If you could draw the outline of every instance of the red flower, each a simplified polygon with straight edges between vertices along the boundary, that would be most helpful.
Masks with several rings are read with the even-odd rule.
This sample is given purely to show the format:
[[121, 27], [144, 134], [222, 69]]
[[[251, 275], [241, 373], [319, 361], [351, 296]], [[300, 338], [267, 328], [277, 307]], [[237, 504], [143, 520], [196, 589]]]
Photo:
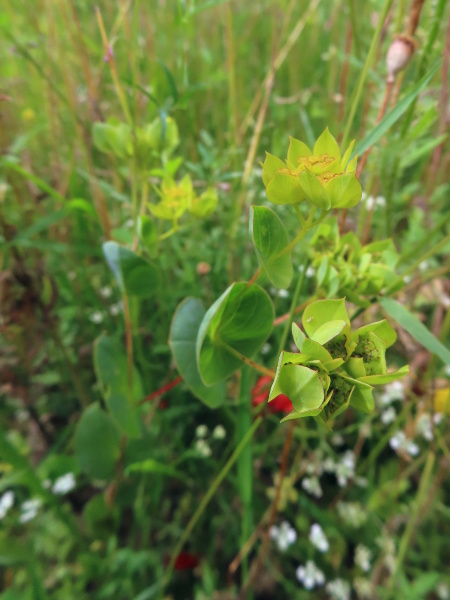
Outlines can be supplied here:
[[[257, 406], [266, 402], [268, 397], [272, 380], [271, 376], [262, 376], [256, 383], [252, 391], [252, 405]], [[288, 413], [292, 412], [293, 408], [291, 401], [286, 395], [280, 394], [269, 403], [268, 404], [268, 410], [272, 413]]]
[[199, 558], [197, 555], [186, 552], [181, 552], [177, 557], [174, 564], [174, 569], [178, 571], [191, 570], [195, 568], [199, 563]]

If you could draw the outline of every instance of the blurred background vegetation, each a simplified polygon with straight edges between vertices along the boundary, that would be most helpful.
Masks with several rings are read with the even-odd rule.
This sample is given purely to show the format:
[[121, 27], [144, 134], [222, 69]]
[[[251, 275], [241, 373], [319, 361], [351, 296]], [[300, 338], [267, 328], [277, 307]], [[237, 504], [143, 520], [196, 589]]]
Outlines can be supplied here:
[[[390, 356], [394, 364], [411, 363], [412, 376], [405, 385], [385, 391], [374, 415], [345, 414], [330, 434], [310, 419], [296, 428], [282, 500], [269, 528], [267, 512], [274, 495], [285, 433], [277, 415], [268, 412], [251, 445], [252, 492], [248, 509], [240, 475], [233, 467], [187, 537], [186, 546], [173, 554], [200, 502], [242, 438], [235, 380], [230, 381], [225, 405], [211, 411], [180, 384], [140, 405], [141, 434], [121, 448], [108, 424], [76, 446], [76, 434], [83, 410], [108, 400], [106, 388], [126, 370], [126, 311], [130, 311], [138, 382], [133, 403], [156, 392], [177, 378], [168, 342], [172, 314], [181, 300], [192, 294], [210, 305], [232, 281], [250, 279], [257, 265], [248, 235], [248, 206], [266, 202], [260, 164], [266, 151], [283, 157], [289, 134], [311, 145], [327, 125], [342, 144], [354, 138], [370, 151], [360, 177], [364, 192], [362, 204], [348, 212], [343, 229], [355, 232], [363, 243], [392, 237], [399, 255], [397, 272], [406, 284], [395, 296], [445, 345], [450, 328], [448, 271], [449, 231], [448, 74], [450, 47], [449, 6], [445, 0], [425, 0], [413, 32], [412, 59], [387, 92], [386, 52], [396, 36], [409, 26], [413, 2], [402, 0], [224, 1], [99, 1], [96, 6], [83, 0], [4, 0], [0, 14], [0, 223], [1, 249], [0, 394], [0, 596], [3, 600], [94, 598], [144, 599], [166, 598], [449, 598], [448, 434], [446, 427], [449, 370], [444, 356], [426, 351], [404, 327]], [[109, 239], [132, 246], [135, 235], [133, 197], [143, 184], [132, 164], [100, 151], [93, 141], [93, 124], [113, 119], [142, 127], [158, 118], [165, 125], [169, 117], [178, 125], [179, 176], [190, 174], [198, 194], [213, 186], [220, 197], [216, 213], [205, 219], [187, 221], [148, 255], [158, 264], [163, 282], [156, 297], [132, 300], [127, 308], [102, 254], [102, 243]], [[268, 286], [278, 317], [290, 311], [290, 292]], [[273, 366], [282, 332], [276, 329], [258, 359]], [[167, 161], [147, 172], [152, 203]], [[299, 305], [320, 291], [312, 270], [301, 293]], [[313, 532], [319, 523], [330, 544], [325, 553]], [[248, 557], [233, 563], [246, 539], [251, 538]], [[300, 566], [309, 565], [315, 587], [311, 592]], [[303, 264], [309, 250], [307, 240], [295, 257]], [[106, 476], [103, 467], [113, 456], [114, 467]], [[156, 232], [162, 237], [168, 229], [159, 221]], [[369, 314], [383, 318], [379, 307], [370, 307]], [[164, 581], [172, 555], [173, 576]]]

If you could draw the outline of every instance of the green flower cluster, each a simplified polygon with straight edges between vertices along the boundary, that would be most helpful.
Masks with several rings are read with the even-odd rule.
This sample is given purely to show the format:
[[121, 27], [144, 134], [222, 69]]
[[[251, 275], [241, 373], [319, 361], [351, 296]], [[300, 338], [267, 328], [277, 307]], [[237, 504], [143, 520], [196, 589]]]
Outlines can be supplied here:
[[391, 239], [378, 241], [362, 246], [355, 233], [350, 232], [340, 238], [337, 220], [333, 219], [322, 223], [312, 237], [310, 247], [311, 264], [316, 270], [316, 280], [319, 293], [323, 292], [327, 297], [340, 296], [345, 296], [352, 302], [365, 308], [371, 303], [366, 297], [377, 295], [387, 290], [391, 293], [402, 288], [404, 284], [403, 278], [394, 272], [400, 258]]
[[148, 208], [153, 215], [160, 219], [176, 221], [187, 211], [194, 216], [200, 218], [207, 218], [214, 212], [217, 206], [218, 200], [217, 191], [213, 188], [209, 188], [198, 197], [195, 193], [190, 176], [186, 175], [178, 184], [171, 178], [167, 177], [163, 180], [160, 191], [157, 190], [160, 195], [161, 199], [158, 204], [148, 204]]
[[358, 204], [362, 195], [362, 189], [356, 177], [356, 168], [357, 156], [350, 160], [354, 144], [354, 140], [342, 156], [338, 144], [327, 128], [317, 140], [312, 151], [302, 142], [291, 137], [286, 162], [266, 152], [266, 159], [263, 165], [263, 181], [266, 188], [266, 194], [268, 199], [275, 204], [297, 204], [305, 200], [327, 211], [336, 208], [349, 208]]
[[177, 125], [171, 117], [167, 117], [164, 122], [159, 117], [142, 127], [136, 127], [134, 132], [135, 140], [133, 145], [133, 132], [131, 126], [116, 119], [111, 119], [104, 123], [98, 122], [93, 125], [93, 141], [97, 149], [104, 153], [113, 155], [121, 159], [135, 157], [138, 168], [144, 170], [154, 167], [159, 158], [167, 159], [179, 144], [179, 137]]
[[279, 359], [276, 375], [269, 396], [269, 402], [281, 394], [288, 395], [293, 405], [293, 411], [283, 420], [294, 419], [310, 416], [318, 416], [325, 421], [335, 417], [350, 405], [359, 410], [368, 413], [374, 409], [374, 401], [372, 391], [374, 385], [386, 384], [407, 374], [409, 370], [407, 366], [393, 373], [387, 373], [385, 351], [395, 342], [396, 334], [386, 320], [367, 325], [352, 332], [344, 298], [336, 300], [321, 300], [311, 303], [305, 310], [301, 320], [306, 336], [294, 322], [292, 329], [294, 341], [300, 353], [282, 352]]

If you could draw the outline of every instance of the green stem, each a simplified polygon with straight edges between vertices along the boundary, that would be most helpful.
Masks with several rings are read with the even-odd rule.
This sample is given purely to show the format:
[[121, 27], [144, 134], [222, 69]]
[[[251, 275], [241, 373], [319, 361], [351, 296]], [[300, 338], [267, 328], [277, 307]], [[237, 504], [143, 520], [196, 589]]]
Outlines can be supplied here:
[[306, 257], [303, 263], [303, 268], [300, 273], [297, 280], [297, 284], [293, 295], [289, 313], [289, 317], [286, 321], [283, 329], [277, 354], [278, 357], [285, 346], [291, 324], [303, 283], [307, 262]]
[[[407, 526], [400, 541], [399, 548], [396, 560], [395, 567], [390, 579], [388, 589], [392, 593], [399, 572], [403, 564], [410, 541], [420, 516], [421, 509], [426, 499], [427, 494], [434, 464], [436, 456], [431, 450], [428, 454], [426, 463], [421, 478], [413, 512], [408, 521]], [[394, 594], [389, 597], [394, 598]]]
[[[237, 464], [238, 472], [238, 482], [239, 492], [243, 507], [241, 538], [241, 548], [245, 544], [253, 528], [253, 513], [252, 509], [253, 483], [252, 448], [251, 440], [240, 454]], [[237, 429], [237, 439], [240, 440], [244, 438], [247, 433], [251, 428], [252, 422], [251, 399], [251, 390], [254, 379], [254, 374], [250, 367], [245, 365], [241, 372]], [[241, 577], [243, 585], [248, 575], [248, 563], [245, 558], [242, 563]]]
[[357, 86], [353, 99], [345, 130], [342, 138], [341, 147], [346, 147], [347, 145], [357, 108], [363, 92], [369, 69], [373, 62], [375, 56], [376, 50], [387, 15], [394, 0], [386, 0], [384, 7], [378, 19], [378, 23], [376, 29], [372, 38], [371, 43]]
[[207, 492], [200, 503], [196, 511], [190, 520], [173, 553], [163, 581], [164, 589], [169, 584], [173, 571], [176, 559], [197, 523], [223, 480], [227, 475], [234, 464], [258, 428], [262, 421], [260, 416], [253, 424], [236, 448], [231, 456], [220, 472], [214, 480]]
[[245, 364], [264, 375], [274, 378], [276, 372], [257, 363], [251, 359], [247, 357], [232, 347], [227, 344], [222, 342], [222, 346], [226, 349]]
[[415, 271], [416, 268], [424, 261], [436, 254], [440, 249], [444, 247], [449, 243], [450, 239], [450, 234], [449, 234], [434, 246], [418, 259], [409, 267], [403, 273], [403, 275], [407, 275]]

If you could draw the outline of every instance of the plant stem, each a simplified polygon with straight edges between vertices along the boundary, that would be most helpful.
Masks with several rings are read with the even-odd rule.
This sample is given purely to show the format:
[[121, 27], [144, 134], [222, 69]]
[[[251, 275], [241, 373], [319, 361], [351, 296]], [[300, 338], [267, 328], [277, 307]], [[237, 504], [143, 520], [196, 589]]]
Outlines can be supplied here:
[[[404, 561], [409, 544], [420, 515], [421, 508], [425, 501], [436, 456], [431, 450], [428, 454], [425, 466], [420, 479], [419, 488], [416, 499], [414, 508], [400, 542], [394, 570], [389, 581], [388, 590], [392, 593], [399, 572]], [[394, 594], [389, 597], [394, 597]]]
[[223, 480], [227, 475], [234, 464], [258, 428], [262, 421], [261, 416], [255, 420], [253, 424], [236, 448], [231, 456], [213, 482], [200, 503], [196, 511], [190, 520], [172, 554], [170, 562], [164, 577], [163, 588], [167, 587], [172, 575], [176, 559], [201, 516]]
[[[238, 482], [239, 492], [243, 507], [241, 534], [241, 547], [243, 547], [250, 533], [253, 529], [253, 513], [252, 509], [253, 481], [252, 446], [250, 441], [240, 455], [237, 463], [238, 471]], [[251, 402], [251, 390], [254, 378], [253, 373], [250, 367], [246, 365], [242, 368], [241, 373], [239, 397], [239, 404], [237, 426], [237, 437], [238, 441], [244, 438], [246, 434], [251, 428], [252, 421]], [[242, 584], [247, 579], [248, 571], [248, 564], [246, 558], [242, 563]]]
[[221, 343], [227, 350], [244, 363], [264, 375], [269, 376], [273, 379], [275, 376], [275, 371], [268, 369], [245, 356], [241, 353], [225, 343]]
[[129, 304], [129, 300], [127, 295], [125, 292], [123, 295], [124, 312], [125, 328], [126, 339], [127, 361], [128, 387], [129, 397], [131, 398], [132, 391], [133, 369], [133, 348], [132, 327]]
[[345, 129], [342, 140], [342, 147], [346, 148], [349, 137], [358, 105], [362, 94], [369, 69], [374, 59], [376, 50], [384, 23], [388, 13], [394, 0], [387, 0], [379, 17], [378, 23], [372, 38], [370, 47], [358, 82]]
[[303, 263], [303, 268], [299, 274], [296, 287], [293, 295], [288, 318], [286, 321], [280, 340], [277, 356], [279, 355], [285, 346], [291, 324], [296, 307], [297, 302], [300, 294], [303, 283], [306, 268], [307, 260], [306, 258]]

